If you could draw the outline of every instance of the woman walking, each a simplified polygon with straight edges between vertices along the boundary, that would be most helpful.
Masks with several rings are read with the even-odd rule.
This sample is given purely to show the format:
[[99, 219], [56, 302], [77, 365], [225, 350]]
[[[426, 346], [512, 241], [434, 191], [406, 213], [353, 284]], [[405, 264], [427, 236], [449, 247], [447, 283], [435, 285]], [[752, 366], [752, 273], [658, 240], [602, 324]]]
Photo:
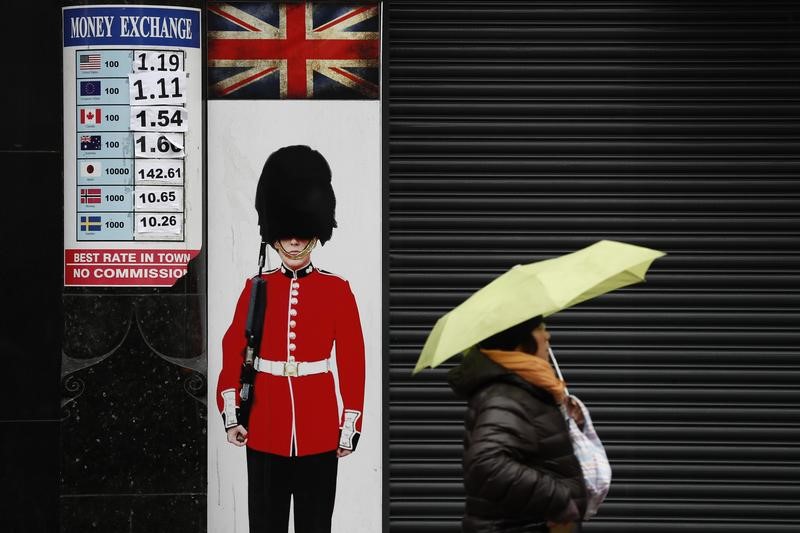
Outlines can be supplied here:
[[451, 387], [458, 396], [469, 400], [465, 421], [463, 465], [466, 508], [462, 524], [464, 533], [535, 533], [552, 531], [579, 531], [586, 504], [585, 490], [580, 466], [574, 454], [566, 423], [559, 407], [566, 399], [564, 382], [558, 379], [549, 362], [549, 335], [541, 317], [535, 317], [487, 338], [471, 349], [459, 365], [451, 370], [448, 377]]

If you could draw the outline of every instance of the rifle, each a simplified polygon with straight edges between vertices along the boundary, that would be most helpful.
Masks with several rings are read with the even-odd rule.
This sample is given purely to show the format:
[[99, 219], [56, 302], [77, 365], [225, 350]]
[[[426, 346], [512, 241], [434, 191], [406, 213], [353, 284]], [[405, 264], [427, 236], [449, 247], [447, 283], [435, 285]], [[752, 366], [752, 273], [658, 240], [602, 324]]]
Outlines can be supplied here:
[[266, 282], [261, 276], [265, 260], [266, 243], [262, 242], [260, 246], [259, 265], [259, 273], [250, 279], [251, 290], [245, 330], [245, 336], [247, 340], [247, 345], [240, 375], [241, 384], [238, 421], [241, 425], [247, 428], [255, 391], [254, 384], [257, 372], [254, 366], [255, 357], [259, 356], [267, 299]]

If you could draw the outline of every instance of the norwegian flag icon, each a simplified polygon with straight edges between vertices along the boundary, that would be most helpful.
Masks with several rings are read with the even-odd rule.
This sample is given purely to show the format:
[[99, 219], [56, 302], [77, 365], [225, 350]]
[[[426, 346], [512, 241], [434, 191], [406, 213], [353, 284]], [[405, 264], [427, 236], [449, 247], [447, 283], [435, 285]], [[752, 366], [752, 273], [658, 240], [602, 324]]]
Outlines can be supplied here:
[[101, 195], [101, 189], [97, 188], [80, 188], [80, 203], [85, 204], [98, 204], [102, 202]]
[[304, 2], [296, 3], [213, 3], [209, 4], [208, 37], [209, 96], [213, 98], [248, 99], [378, 99], [380, 94], [380, 11], [377, 3], [348, 6], [340, 4]]

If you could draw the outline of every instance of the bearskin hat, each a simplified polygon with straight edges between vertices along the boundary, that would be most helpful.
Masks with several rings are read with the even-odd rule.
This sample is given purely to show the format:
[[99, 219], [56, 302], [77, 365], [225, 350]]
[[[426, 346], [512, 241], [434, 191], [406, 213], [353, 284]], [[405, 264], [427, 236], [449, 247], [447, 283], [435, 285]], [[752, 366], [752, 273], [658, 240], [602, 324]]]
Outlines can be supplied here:
[[335, 219], [335, 196], [331, 183], [331, 170], [325, 158], [317, 151], [305, 145], [294, 145], [281, 148], [271, 154], [265, 162], [257, 187], [255, 202], [262, 240], [271, 244], [277, 240], [291, 237], [310, 238], [317, 237], [322, 245], [331, 238], [333, 229], [337, 226]]

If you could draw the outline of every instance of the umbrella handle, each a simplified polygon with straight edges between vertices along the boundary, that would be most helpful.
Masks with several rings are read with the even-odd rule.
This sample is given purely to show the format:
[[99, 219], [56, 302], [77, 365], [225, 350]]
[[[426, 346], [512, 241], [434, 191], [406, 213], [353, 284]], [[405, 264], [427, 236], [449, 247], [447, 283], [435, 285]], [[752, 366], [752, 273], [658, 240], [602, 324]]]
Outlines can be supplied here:
[[[548, 347], [550, 358], [553, 365], [556, 371], [558, 378], [562, 381], [564, 381], [561, 371], [551, 347]], [[569, 395], [568, 389], [565, 386], [565, 394]]]

